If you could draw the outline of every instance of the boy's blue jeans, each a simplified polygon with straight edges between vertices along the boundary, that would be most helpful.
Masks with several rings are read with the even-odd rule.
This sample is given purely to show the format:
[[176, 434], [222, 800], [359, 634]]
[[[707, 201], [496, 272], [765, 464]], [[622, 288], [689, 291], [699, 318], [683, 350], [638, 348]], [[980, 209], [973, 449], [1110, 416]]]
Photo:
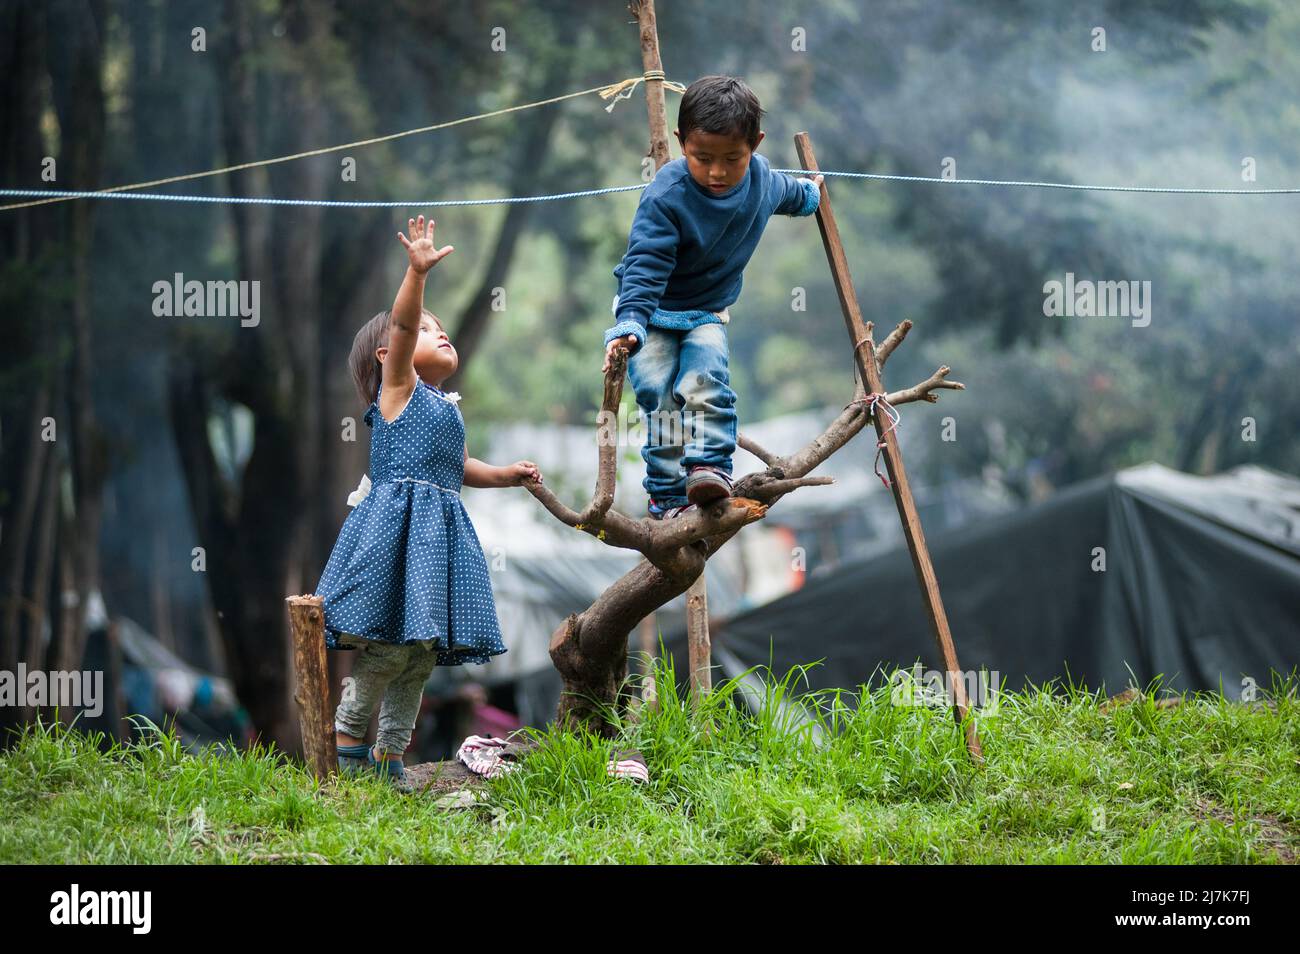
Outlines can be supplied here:
[[684, 332], [650, 326], [643, 345], [629, 358], [628, 374], [648, 435], [641, 452], [647, 469], [644, 487], [653, 500], [666, 507], [687, 505], [685, 493], [686, 473], [690, 468], [703, 465], [715, 467], [730, 475], [736, 437], [736, 396], [729, 386], [728, 348], [724, 324], [706, 323]]

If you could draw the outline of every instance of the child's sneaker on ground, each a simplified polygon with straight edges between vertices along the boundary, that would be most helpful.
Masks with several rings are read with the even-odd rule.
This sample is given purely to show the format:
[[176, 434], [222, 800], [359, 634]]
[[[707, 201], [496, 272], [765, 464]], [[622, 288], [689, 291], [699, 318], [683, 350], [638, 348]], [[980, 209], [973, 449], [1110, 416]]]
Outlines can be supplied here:
[[376, 759], [374, 749], [370, 748], [367, 753], [368, 763], [378, 777], [387, 779], [391, 783], [400, 788], [405, 785], [405, 773], [403, 764], [401, 760], [388, 758]]
[[707, 466], [697, 466], [690, 469], [686, 484], [687, 496], [691, 503], [702, 506], [731, 495], [732, 483], [730, 475], [719, 469]]
[[369, 770], [369, 762], [367, 756], [370, 747], [365, 742], [349, 746], [345, 745], [337, 745], [339, 774], [348, 775], [356, 775]]

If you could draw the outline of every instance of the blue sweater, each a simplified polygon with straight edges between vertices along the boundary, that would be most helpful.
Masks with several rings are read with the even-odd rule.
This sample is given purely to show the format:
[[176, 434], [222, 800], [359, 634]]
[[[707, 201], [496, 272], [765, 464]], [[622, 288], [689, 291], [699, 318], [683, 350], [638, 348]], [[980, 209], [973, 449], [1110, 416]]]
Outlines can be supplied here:
[[764, 156], [754, 152], [745, 178], [734, 188], [717, 196], [695, 183], [683, 158], [666, 163], [643, 193], [631, 227], [626, 254], [613, 272], [619, 284], [614, 326], [605, 332], [605, 346], [616, 336], [636, 335], [636, 350], [644, 343], [647, 325], [682, 330], [719, 320], [714, 314], [738, 300], [744, 270], [772, 214], [808, 216], [817, 210], [820, 192], [810, 181], [773, 171]]

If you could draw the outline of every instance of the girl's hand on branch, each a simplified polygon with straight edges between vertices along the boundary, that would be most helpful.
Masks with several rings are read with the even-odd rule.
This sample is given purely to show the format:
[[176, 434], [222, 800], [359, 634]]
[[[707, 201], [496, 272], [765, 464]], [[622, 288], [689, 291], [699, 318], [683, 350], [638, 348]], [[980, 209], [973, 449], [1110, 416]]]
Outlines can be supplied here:
[[542, 483], [543, 479], [536, 464], [530, 461], [522, 460], [502, 468], [506, 482], [505, 486], [521, 486], [526, 482]]
[[426, 226], [424, 216], [420, 215], [417, 219], [408, 219], [409, 237], [399, 232], [397, 236], [407, 250], [411, 269], [418, 274], [422, 275], [426, 273], [443, 258], [453, 251], [454, 247], [449, 245], [436, 249], [433, 239], [435, 224], [433, 219], [429, 219]]

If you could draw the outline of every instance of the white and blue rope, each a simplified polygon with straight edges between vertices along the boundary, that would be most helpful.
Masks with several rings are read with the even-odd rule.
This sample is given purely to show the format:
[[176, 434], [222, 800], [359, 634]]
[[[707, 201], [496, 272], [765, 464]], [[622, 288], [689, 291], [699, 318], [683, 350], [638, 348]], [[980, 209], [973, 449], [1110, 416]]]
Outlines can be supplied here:
[[[101, 199], [216, 204], [240, 204], [282, 206], [305, 206], [335, 208], [398, 208], [465, 207], [543, 202], [576, 199], [643, 190], [649, 183], [531, 196], [476, 199], [382, 200], [340, 200], [188, 195], [149, 193], [15, 189], [0, 189], [0, 196], [43, 199]], [[1016, 180], [962, 179], [822, 170], [818, 174], [829, 177], [952, 185], [1060, 189], [1082, 191], [1214, 195], [1271, 195], [1300, 193], [1300, 188], [1252, 189], [1198, 188], [1154, 186], [1121, 186]], [[778, 169], [774, 171], [807, 176], [811, 174], [807, 169]]]

